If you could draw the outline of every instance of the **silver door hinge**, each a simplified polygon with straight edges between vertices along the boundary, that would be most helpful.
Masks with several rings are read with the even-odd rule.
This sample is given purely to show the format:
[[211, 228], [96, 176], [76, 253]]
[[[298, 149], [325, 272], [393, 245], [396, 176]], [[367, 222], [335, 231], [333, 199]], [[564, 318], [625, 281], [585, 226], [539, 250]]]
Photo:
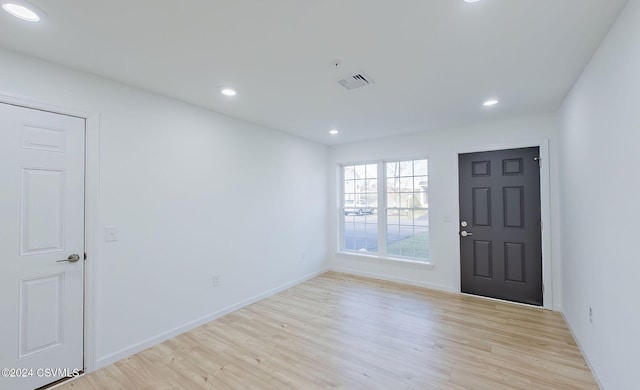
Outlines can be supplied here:
[[541, 167], [541, 165], [542, 159], [539, 157], [534, 157], [534, 159], [533, 157], [534, 161], [538, 162], [539, 167]]

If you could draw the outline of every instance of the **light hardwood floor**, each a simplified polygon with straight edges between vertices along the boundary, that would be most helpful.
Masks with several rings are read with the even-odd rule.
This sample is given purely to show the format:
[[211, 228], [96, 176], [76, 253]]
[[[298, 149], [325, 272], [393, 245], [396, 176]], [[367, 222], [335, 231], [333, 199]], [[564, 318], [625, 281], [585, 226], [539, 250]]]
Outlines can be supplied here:
[[174, 338], [60, 387], [65, 390], [146, 389], [313, 389], [333, 388], [354, 389], [594, 389], [598, 388], [561, 316], [551, 311], [335, 273], [327, 273]]

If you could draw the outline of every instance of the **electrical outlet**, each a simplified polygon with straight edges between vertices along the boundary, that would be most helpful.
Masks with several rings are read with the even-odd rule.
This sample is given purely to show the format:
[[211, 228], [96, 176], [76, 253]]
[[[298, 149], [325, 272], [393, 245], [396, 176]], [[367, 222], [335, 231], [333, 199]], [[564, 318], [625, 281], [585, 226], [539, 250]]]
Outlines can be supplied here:
[[593, 311], [592, 307], [589, 307], [588, 309], [589, 321], [592, 325], [593, 323]]
[[220, 275], [213, 275], [212, 279], [212, 283], [213, 287], [219, 287], [220, 285]]

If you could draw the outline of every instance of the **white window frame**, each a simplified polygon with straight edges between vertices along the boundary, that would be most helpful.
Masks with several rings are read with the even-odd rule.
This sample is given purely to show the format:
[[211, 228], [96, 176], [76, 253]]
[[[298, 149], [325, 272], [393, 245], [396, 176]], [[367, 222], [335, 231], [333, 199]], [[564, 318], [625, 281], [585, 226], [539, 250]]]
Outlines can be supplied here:
[[[339, 177], [338, 215], [339, 233], [337, 250], [339, 254], [345, 255], [394, 261], [418, 264], [433, 267], [430, 257], [426, 259], [389, 255], [387, 251], [387, 221], [388, 223], [387, 185], [386, 164], [390, 163], [406, 161], [425, 160], [429, 161], [428, 155], [414, 158], [403, 158], [368, 161], [363, 161], [351, 163], [343, 163], [338, 165]], [[377, 195], [378, 199], [377, 214], [377, 236], [378, 246], [376, 252], [361, 252], [354, 250], [348, 250], [344, 248], [345, 204], [345, 186], [344, 168], [349, 166], [368, 165], [377, 164]], [[428, 179], [430, 169], [428, 164], [427, 174]], [[429, 226], [430, 226], [431, 213], [429, 211]], [[429, 228], [429, 237], [432, 232]], [[430, 211], [430, 206], [426, 209]]]

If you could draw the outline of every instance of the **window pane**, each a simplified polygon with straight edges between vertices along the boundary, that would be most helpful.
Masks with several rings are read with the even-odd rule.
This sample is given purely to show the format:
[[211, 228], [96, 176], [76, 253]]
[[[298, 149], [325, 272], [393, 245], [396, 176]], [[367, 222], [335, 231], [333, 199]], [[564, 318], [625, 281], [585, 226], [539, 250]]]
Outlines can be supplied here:
[[420, 260], [427, 260], [429, 256], [428, 232], [429, 228], [428, 199], [428, 160], [422, 159], [387, 163], [386, 169], [387, 175], [387, 222], [386, 231], [387, 255]]
[[398, 163], [399, 165], [399, 172], [401, 177], [409, 177], [413, 176], [413, 161], [403, 161]]
[[354, 194], [355, 192], [355, 181], [351, 180], [349, 181], [345, 181], [344, 184], [344, 190], [345, 194]]
[[362, 164], [344, 168], [344, 207], [342, 211], [344, 219], [342, 245], [342, 249], [346, 251], [367, 252], [376, 252], [378, 247], [378, 220], [377, 213], [378, 201], [377, 164]]
[[413, 190], [413, 178], [411, 177], [402, 177], [404, 178], [400, 178], [400, 191], [403, 192], [412, 192]]
[[388, 210], [387, 211], [387, 222], [390, 226], [392, 224], [399, 225], [400, 223], [400, 211], [397, 209], [390, 209]]
[[365, 192], [370, 193], [377, 193], [377, 179], [374, 179], [368, 178], [363, 182]]
[[388, 193], [387, 196], [387, 207], [390, 208], [395, 208], [400, 207], [400, 194], [396, 193]]
[[387, 187], [386, 189], [387, 193], [396, 193], [400, 191], [400, 184], [399, 179], [395, 178], [391, 178], [387, 179]]
[[415, 227], [399, 225], [401, 226], [388, 226], [387, 237], [387, 251], [389, 255], [412, 258], [423, 260], [429, 259], [428, 227]]
[[343, 177], [345, 181], [355, 179], [354, 173], [355, 175], [354, 167], [352, 166], [346, 166], [344, 167], [343, 168]]
[[363, 198], [365, 202], [366, 205], [371, 207], [373, 208], [377, 208], [378, 206], [378, 197], [377, 193], [367, 193], [365, 197]]
[[414, 163], [414, 176], [426, 176], [428, 171], [428, 162], [425, 158], [425, 160], [415, 160]]
[[366, 165], [366, 177], [369, 178], [377, 178], [377, 174], [378, 166], [377, 164], [368, 164], [370, 165]]
[[386, 170], [387, 178], [390, 178], [399, 177], [399, 164], [396, 162], [390, 162], [386, 163]]
[[378, 245], [377, 241], [378, 221], [376, 210], [372, 210], [372, 213], [363, 215], [351, 214], [345, 216], [345, 220], [343, 234], [343, 249], [347, 251], [366, 252], [373, 253], [377, 252]]
[[[342, 195], [344, 200], [343, 216], [344, 220], [342, 243], [342, 249], [346, 251], [373, 253], [378, 253], [378, 211], [386, 214], [385, 238], [387, 245], [387, 255], [426, 261], [429, 257], [428, 161], [424, 159], [390, 162], [384, 163], [384, 177], [378, 178], [378, 171], [381, 163], [354, 165], [343, 168], [344, 191]], [[378, 199], [379, 184], [377, 179], [383, 180], [385, 195], [384, 199]]]
[[400, 207], [405, 208], [419, 208], [423, 207], [422, 202], [421, 193], [400, 193]]
[[414, 210], [414, 216], [413, 214], [414, 220], [414, 225], [416, 228], [421, 227], [428, 227], [429, 225], [429, 214], [428, 210]]
[[413, 178], [413, 186], [415, 191], [425, 191], [428, 187], [428, 177], [426, 176], [418, 176]]
[[411, 209], [400, 209], [398, 210], [399, 220], [399, 225], [404, 226], [413, 226], [413, 210]]

